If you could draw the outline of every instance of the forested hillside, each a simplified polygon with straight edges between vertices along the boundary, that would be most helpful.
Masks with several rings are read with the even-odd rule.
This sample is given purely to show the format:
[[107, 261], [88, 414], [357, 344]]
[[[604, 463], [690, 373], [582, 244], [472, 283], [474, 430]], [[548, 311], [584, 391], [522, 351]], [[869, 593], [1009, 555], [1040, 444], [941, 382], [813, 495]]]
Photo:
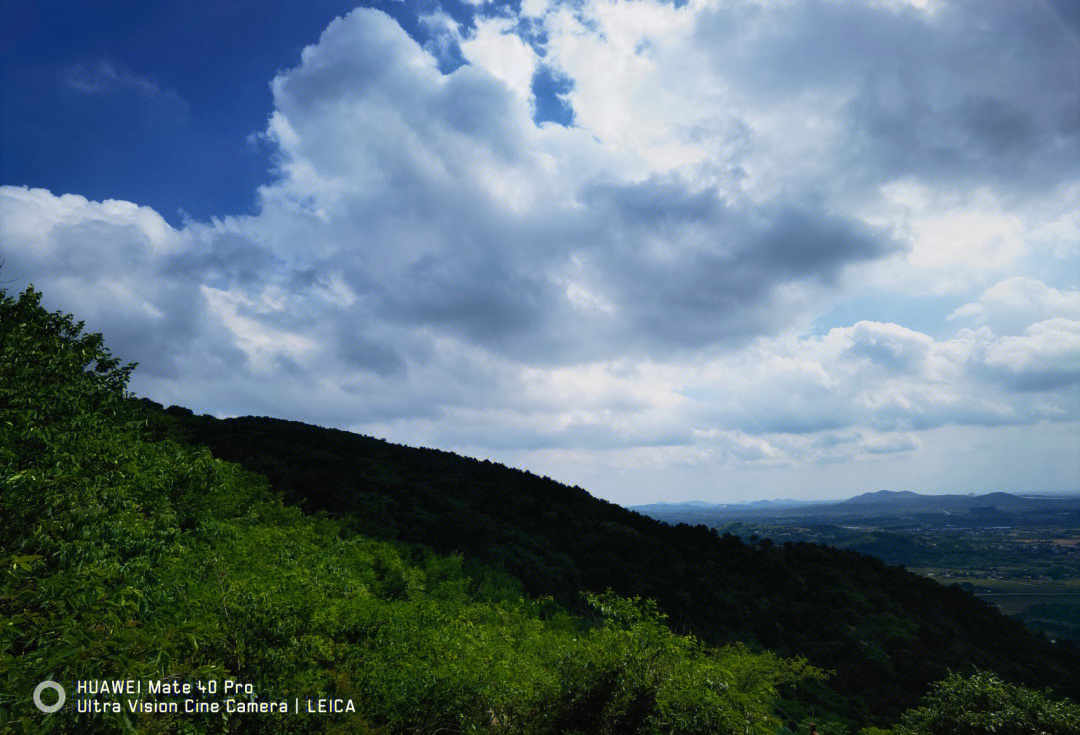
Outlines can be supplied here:
[[996, 671], [1007, 679], [1075, 696], [1080, 688], [1080, 654], [1075, 647], [1056, 645], [959, 588], [949, 588], [863, 555], [810, 544], [751, 544], [699, 527], [669, 526], [534, 474], [435, 450], [404, 447], [376, 439], [289, 421], [250, 417], [221, 420], [172, 407], [169, 412], [174, 433], [269, 477], [272, 486], [309, 510], [327, 510], [357, 530], [375, 537], [425, 544], [441, 553], [460, 553], [500, 568], [521, 579], [528, 593], [550, 595], [572, 607], [581, 588], [656, 599], [675, 630], [691, 633], [714, 645], [739, 639], [787, 655], [805, 655], [814, 665], [836, 672], [828, 689], [816, 685], [804, 697], [855, 723], [891, 721], [926, 692], [932, 682], [975, 667]]

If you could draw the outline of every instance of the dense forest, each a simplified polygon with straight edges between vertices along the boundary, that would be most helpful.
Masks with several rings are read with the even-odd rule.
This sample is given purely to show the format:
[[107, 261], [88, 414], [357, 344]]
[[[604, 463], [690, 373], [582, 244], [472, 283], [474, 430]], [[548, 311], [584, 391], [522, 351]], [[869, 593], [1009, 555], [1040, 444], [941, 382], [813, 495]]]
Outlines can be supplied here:
[[359, 435], [282, 420], [249, 417], [221, 420], [172, 407], [162, 424], [187, 441], [208, 446], [216, 455], [268, 476], [273, 487], [309, 511], [326, 510], [357, 531], [378, 538], [423, 544], [441, 553], [459, 553], [520, 578], [529, 594], [550, 595], [573, 610], [582, 589], [655, 599], [675, 629], [716, 645], [736, 640], [788, 656], [804, 656], [817, 667], [835, 672], [827, 688], [816, 683], [803, 688], [801, 700], [853, 724], [890, 722], [926, 692], [932, 682], [974, 667], [993, 670], [1010, 680], [1075, 696], [1080, 692], [1080, 651], [1068, 644], [1054, 644], [961, 589], [945, 586], [861, 554], [808, 543], [750, 543], [700, 526], [668, 525], [533, 474], [432, 449], [410, 448]]
[[[5, 732], [666, 733], [771, 733], [808, 727], [805, 702], [829, 700], [838, 720], [820, 726], [824, 735], [856, 720], [894, 713], [897, 733], [912, 735], [949, 732], [1080, 732], [1080, 708], [1057, 697], [1077, 691], [1076, 651], [1052, 645], [957, 589], [944, 589], [867, 558], [811, 545], [750, 545], [697, 528], [666, 526], [542, 478], [429, 450], [413, 450], [339, 432], [256, 418], [224, 422], [134, 401], [125, 388], [130, 371], [72, 317], [42, 309], [40, 294], [30, 289], [16, 299], [0, 292], [0, 729]], [[115, 679], [181, 681], [237, 680], [251, 685], [241, 703], [334, 698], [350, 707], [331, 716], [119, 711], [80, 712], [74, 701], [51, 715], [31, 703], [37, 682]]]

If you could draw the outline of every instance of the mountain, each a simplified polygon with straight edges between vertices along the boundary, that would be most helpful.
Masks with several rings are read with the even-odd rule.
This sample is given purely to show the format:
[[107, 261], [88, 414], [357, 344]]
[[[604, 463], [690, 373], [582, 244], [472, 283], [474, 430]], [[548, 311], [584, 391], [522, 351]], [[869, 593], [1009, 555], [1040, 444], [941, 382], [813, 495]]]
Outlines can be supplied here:
[[809, 501], [786, 498], [787, 499], [761, 500], [754, 501], [744, 504], [750, 507], [759, 507], [780, 508], [801, 507], [809, 505], [815, 505], [820, 503], [820, 501]]
[[914, 502], [918, 502], [925, 497], [917, 493], [909, 491], [897, 491], [881, 490], [874, 492], [868, 492], [848, 499], [842, 502], [847, 505], [883, 505], [892, 507], [899, 505], [909, 505]]
[[572, 610], [580, 610], [581, 589], [655, 599], [674, 630], [691, 633], [710, 645], [741, 641], [785, 655], [804, 655], [814, 665], [836, 672], [828, 686], [804, 689], [804, 700], [857, 723], [888, 722], [923, 695], [932, 681], [976, 667], [992, 670], [1009, 680], [1074, 696], [1080, 691], [1080, 652], [1066, 645], [1054, 644], [961, 589], [943, 586], [866, 556], [811, 544], [746, 543], [702, 526], [669, 525], [534, 474], [433, 449], [412, 448], [342, 431], [271, 418], [218, 419], [181, 409], [150, 406], [158, 431], [210, 449], [216, 455], [267, 476], [273, 488], [308, 511], [327, 511], [353, 532], [452, 553], [504, 570], [520, 580], [528, 594], [549, 595]]
[[692, 501], [684, 501], [676, 502], [660, 501], [640, 506], [630, 506], [630, 510], [635, 510], [647, 513], [648, 510], [666, 511], [686, 509], [698, 510], [707, 509], [713, 509], [723, 506], [698, 500]]
[[980, 495], [960, 495], [956, 494], [926, 495], [908, 491], [894, 491], [883, 490], [861, 494], [844, 501], [840, 505], [851, 507], [882, 509], [906, 509], [914, 511], [926, 511], [941, 510], [966, 511], [974, 507], [992, 507], [1009, 509], [1030, 508], [1040, 508], [1046, 505], [1046, 501], [1055, 499], [1018, 495], [1002, 492], [996, 492]]
[[1077, 513], [1080, 496], [1033, 496], [997, 492], [981, 495], [926, 495], [908, 491], [881, 490], [862, 494], [842, 501], [758, 501], [750, 503], [703, 506], [682, 503], [668, 504], [659, 503], [637, 506], [632, 509], [664, 522], [695, 525], [718, 526], [741, 521], [759, 523], [797, 525], [847, 524], [852, 525], [877, 524], [889, 519], [900, 526], [911, 522], [942, 526], [982, 524], [994, 518], [1000, 525], [1014, 522], [1022, 515], [1026, 524], [1067, 523]]

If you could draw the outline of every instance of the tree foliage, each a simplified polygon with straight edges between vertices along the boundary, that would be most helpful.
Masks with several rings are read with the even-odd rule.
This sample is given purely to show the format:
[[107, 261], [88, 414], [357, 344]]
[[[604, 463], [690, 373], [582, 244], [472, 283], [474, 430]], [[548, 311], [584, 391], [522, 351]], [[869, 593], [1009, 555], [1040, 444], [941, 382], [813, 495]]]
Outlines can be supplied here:
[[936, 684], [921, 706], [905, 713], [894, 735], [1080, 735], [1080, 707], [1068, 701], [1055, 700], [1043, 693], [1007, 683], [993, 673], [980, 671], [968, 677], [954, 675]]

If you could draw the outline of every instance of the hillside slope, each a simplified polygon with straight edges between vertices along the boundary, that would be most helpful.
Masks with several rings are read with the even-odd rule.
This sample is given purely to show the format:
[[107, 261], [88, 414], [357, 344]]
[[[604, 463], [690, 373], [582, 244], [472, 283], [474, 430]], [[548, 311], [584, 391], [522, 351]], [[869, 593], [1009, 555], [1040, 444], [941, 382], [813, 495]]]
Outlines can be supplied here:
[[859, 554], [809, 544], [751, 544], [698, 527], [669, 526], [534, 474], [435, 450], [410, 448], [346, 432], [268, 418], [217, 419], [172, 407], [167, 431], [268, 476], [273, 487], [309, 510], [327, 510], [358, 531], [377, 537], [427, 545], [441, 553], [457, 552], [504, 569], [522, 580], [529, 593], [551, 595], [571, 607], [578, 602], [578, 591], [613, 589], [617, 594], [655, 598], [676, 630], [691, 632], [711, 644], [744, 639], [784, 655], [804, 655], [815, 665], [837, 672], [830, 685], [840, 698], [819, 689], [816, 700], [854, 722], [889, 721], [915, 702], [936, 679], [975, 667], [996, 671], [1006, 679], [1075, 696], [1080, 689], [1080, 654], [1075, 648], [1051, 643], [974, 597]]

